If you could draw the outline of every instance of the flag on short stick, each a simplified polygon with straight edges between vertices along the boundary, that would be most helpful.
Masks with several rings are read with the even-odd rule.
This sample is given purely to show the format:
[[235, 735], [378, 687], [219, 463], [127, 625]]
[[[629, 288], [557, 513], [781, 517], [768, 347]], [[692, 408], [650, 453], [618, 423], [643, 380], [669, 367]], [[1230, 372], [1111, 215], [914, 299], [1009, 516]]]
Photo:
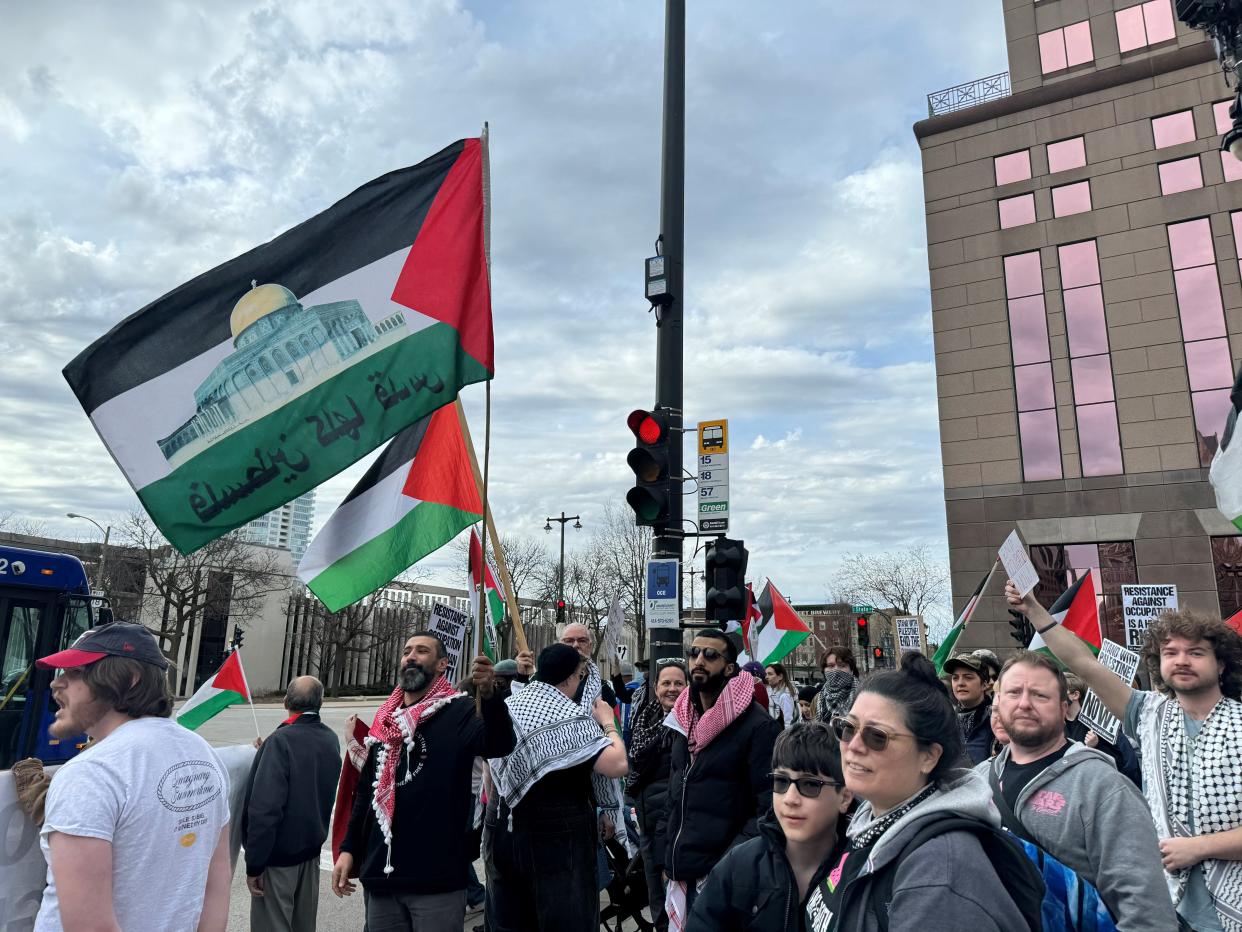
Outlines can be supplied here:
[[[1049, 610], [1049, 614], [1067, 630], [1084, 642], [1097, 655], [1102, 647], [1101, 629], [1094, 580], [1094, 572], [1088, 569], [1076, 582], [1060, 595]], [[1036, 632], [1027, 649], [1041, 651], [1051, 656], [1056, 656], [1045, 644], [1043, 637]]]
[[759, 598], [758, 605], [763, 626], [758, 632], [755, 656], [764, 666], [780, 661], [811, 635], [811, 630], [769, 580]]
[[220, 669], [211, 677], [189, 698], [175, 716], [177, 722], [193, 731], [231, 705], [244, 703], [250, 700], [250, 694], [242, 666], [239, 650], [233, 650], [226, 658]]
[[498, 626], [504, 617], [505, 605], [493, 566], [489, 558], [484, 574], [482, 542], [477, 532], [472, 528], [469, 555], [469, 567], [472, 601], [472, 611], [476, 624], [481, 621], [485, 640], [480, 650], [494, 663], [498, 660], [500, 653]]

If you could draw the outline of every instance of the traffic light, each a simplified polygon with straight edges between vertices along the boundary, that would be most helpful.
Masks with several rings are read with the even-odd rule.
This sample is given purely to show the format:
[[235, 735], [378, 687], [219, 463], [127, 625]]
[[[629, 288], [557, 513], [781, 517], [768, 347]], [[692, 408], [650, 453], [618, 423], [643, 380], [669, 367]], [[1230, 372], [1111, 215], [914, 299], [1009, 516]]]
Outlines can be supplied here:
[[1026, 648], [1030, 643], [1034, 635], [1034, 630], [1026, 615], [1010, 608], [1009, 613], [1012, 617], [1009, 622], [1012, 637], [1021, 647]]
[[708, 542], [706, 550], [706, 566], [705, 583], [706, 587], [705, 618], [711, 621], [740, 621], [745, 611], [746, 593], [744, 580], [748, 559], [748, 552], [741, 541], [722, 537]]
[[244, 639], [245, 632], [239, 626], [235, 628], [231, 642], [231, 648], [235, 650], [241, 647]]
[[566, 602], [562, 599], [558, 599], [556, 612], [557, 610], [556, 620], [558, 625], [563, 624], [565, 620], [566, 608]]
[[874, 658], [878, 661], [883, 660], [884, 656], [884, 649], [880, 646], [874, 647], [872, 652]]
[[862, 649], [866, 649], [870, 645], [868, 618], [860, 615], [856, 619], [857, 635], [859, 644]]
[[669, 455], [673, 432], [670, 428], [671, 415], [665, 410], [648, 411], [639, 409], [630, 413], [626, 423], [638, 442], [627, 456], [627, 462], [635, 476], [636, 484], [626, 495], [627, 502], [634, 511], [636, 525], [664, 529], [669, 518], [671, 497], [675, 492], [673, 479], [669, 473]]

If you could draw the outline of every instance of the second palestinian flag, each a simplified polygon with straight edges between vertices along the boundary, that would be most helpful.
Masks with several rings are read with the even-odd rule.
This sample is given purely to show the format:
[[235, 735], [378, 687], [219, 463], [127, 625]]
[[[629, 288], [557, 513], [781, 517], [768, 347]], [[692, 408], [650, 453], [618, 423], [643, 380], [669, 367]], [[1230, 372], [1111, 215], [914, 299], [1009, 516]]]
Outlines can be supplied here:
[[482, 621], [486, 639], [481, 649], [484, 654], [494, 662], [499, 658], [498, 625], [504, 620], [504, 602], [491, 559], [487, 561], [486, 574], [482, 573], [483, 555], [481, 539], [476, 531], [472, 530], [469, 557], [470, 582], [472, 597], [472, 612], [476, 621]]
[[[1061, 624], [1064, 629], [1072, 633], [1086, 644], [1096, 655], [1101, 650], [1102, 643], [1097, 600], [1094, 583], [1094, 573], [1089, 570], [1056, 600], [1049, 610], [1050, 615]], [[1041, 635], [1035, 633], [1028, 650], [1038, 650], [1051, 654]]]
[[780, 661], [811, 635], [811, 630], [769, 580], [757, 601], [764, 624], [758, 633], [755, 657], [766, 666]]
[[462, 530], [482, 518], [482, 503], [469, 461], [456, 406], [448, 404], [396, 436], [311, 543], [298, 568], [298, 575], [330, 611], [337, 611], [378, 590], [415, 563], [453, 539]]

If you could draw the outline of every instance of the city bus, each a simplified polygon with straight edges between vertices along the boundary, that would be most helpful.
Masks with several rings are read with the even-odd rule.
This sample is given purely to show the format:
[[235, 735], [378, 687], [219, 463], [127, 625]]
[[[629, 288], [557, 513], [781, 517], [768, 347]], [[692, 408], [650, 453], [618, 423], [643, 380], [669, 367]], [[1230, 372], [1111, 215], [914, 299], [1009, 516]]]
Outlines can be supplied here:
[[83, 564], [73, 556], [0, 545], [0, 771], [10, 768], [16, 760], [34, 756], [48, 763], [63, 762], [78, 753], [85, 741], [85, 735], [58, 740], [47, 734], [56, 709], [49, 686], [54, 673], [36, 668], [33, 661], [67, 647], [88, 628], [111, 619], [106, 599], [92, 595]]

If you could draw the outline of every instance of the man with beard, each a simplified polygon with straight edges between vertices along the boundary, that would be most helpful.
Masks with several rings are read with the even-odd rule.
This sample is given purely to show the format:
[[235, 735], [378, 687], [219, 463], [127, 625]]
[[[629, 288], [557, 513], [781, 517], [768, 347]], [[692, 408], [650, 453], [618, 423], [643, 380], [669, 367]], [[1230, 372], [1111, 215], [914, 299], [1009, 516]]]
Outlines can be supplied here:
[[[1142, 795], [1134, 785], [1117, 771], [1108, 755], [1067, 739], [1064, 724], [1069, 705], [1066, 677], [1052, 659], [1038, 652], [1021, 652], [1004, 665], [997, 680], [995, 703], [1000, 723], [1011, 742], [992, 760], [980, 764], [974, 769], [988, 781], [1007, 828], [1032, 841], [1093, 884], [1120, 928], [1129, 932], [1159, 932], [1177, 927], [1170, 899], [1162, 882], [1162, 870], [1156, 836]], [[1124, 842], [1118, 829], [1124, 825]]]
[[68, 649], [38, 660], [38, 667], [58, 670], [50, 686], [59, 708], [49, 732], [63, 740], [85, 732], [94, 743], [57, 772], [48, 792], [39, 842], [49, 865], [46, 887], [35, 924], [35, 930], [94, 929], [225, 930], [228, 917], [230, 875], [227, 772], [205, 740], [170, 719], [173, 703], [167, 680], [168, 663], [151, 632], [139, 625], [116, 622], [88, 630]]
[[973, 653], [959, 653], [944, 664], [944, 672], [950, 675], [951, 691], [957, 712], [959, 726], [972, 764], [977, 764], [988, 759], [995, 739], [991, 726], [991, 679], [989, 666], [984, 659]]
[[332, 891], [341, 897], [355, 892], [351, 877], [358, 876], [366, 892], [366, 926], [369, 932], [444, 932], [461, 930], [466, 904], [467, 868], [467, 834], [471, 805], [471, 777], [475, 757], [507, 754], [515, 740], [502, 699], [495, 695], [492, 665], [486, 657], [476, 657], [471, 678], [480, 696], [478, 714], [475, 703], [466, 693], [455, 691], [444, 675], [450, 662], [444, 644], [431, 632], [419, 631], [409, 638], [403, 650], [399, 683], [377, 713], [365, 742], [366, 754], [345, 837], [332, 873]]
[[1182, 611], [1166, 613], [1150, 625], [1140, 654], [1157, 692], [1134, 690], [1099, 663], [1087, 645], [1057, 623], [1030, 593], [1023, 598], [1010, 580], [1005, 588], [1009, 605], [1024, 612], [1049, 649], [1097, 695], [1117, 718], [1140, 751], [1144, 793], [1155, 825], [1167, 883], [1182, 927], [1200, 932], [1242, 931], [1242, 779], [1242, 701], [1242, 637], [1220, 619]]
[[736, 843], [758, 835], [758, 818], [771, 809], [772, 792], [770, 774], [773, 746], [782, 728], [754, 702], [753, 683], [748, 675], [739, 676], [735, 644], [722, 630], [699, 630], [687, 652], [690, 687], [679, 695], [664, 725], [673, 730], [663, 865], [669, 881], [666, 906], [671, 928], [682, 929], [700, 885], [723, 855]]

